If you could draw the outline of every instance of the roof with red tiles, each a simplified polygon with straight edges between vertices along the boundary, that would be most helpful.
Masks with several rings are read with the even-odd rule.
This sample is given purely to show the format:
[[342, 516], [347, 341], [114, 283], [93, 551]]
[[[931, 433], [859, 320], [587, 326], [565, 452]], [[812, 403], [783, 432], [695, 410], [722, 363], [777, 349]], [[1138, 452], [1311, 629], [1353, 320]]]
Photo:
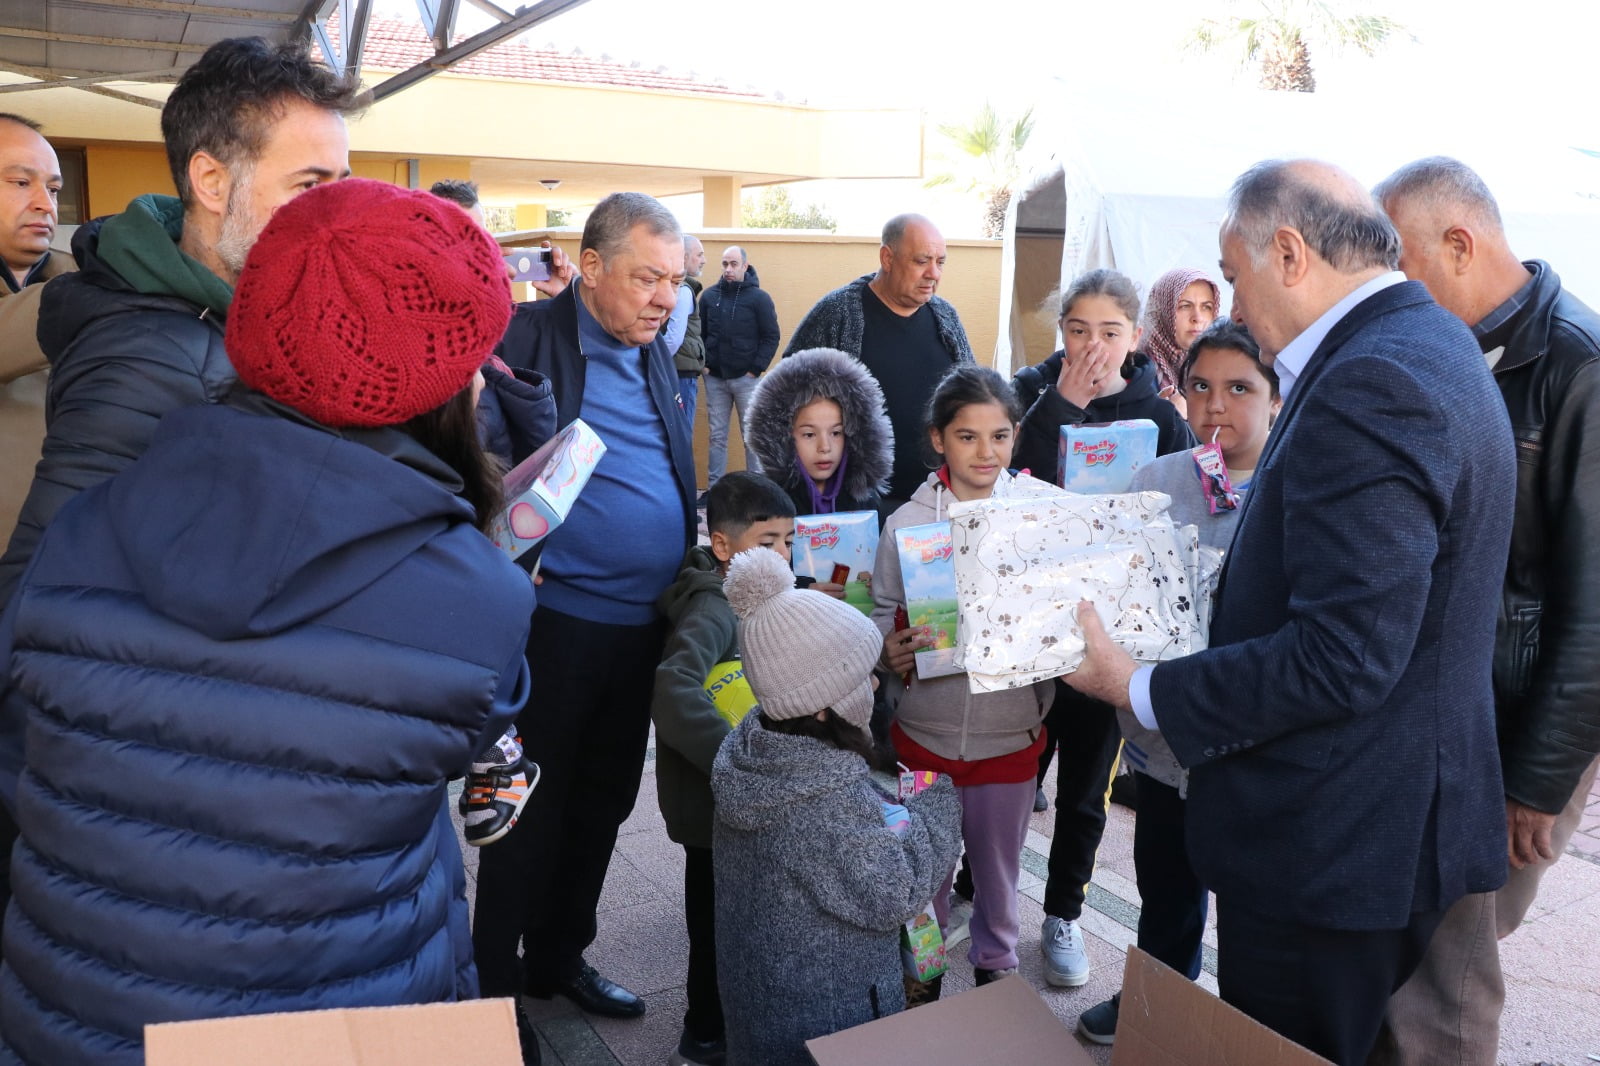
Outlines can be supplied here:
[[[661, 91], [762, 99], [767, 95], [753, 89], [742, 89], [688, 75], [616, 61], [606, 56], [588, 56], [578, 51], [564, 52], [531, 46], [522, 38], [513, 38], [449, 68], [452, 74], [634, 88]], [[364, 67], [401, 71], [432, 59], [435, 52], [419, 21], [374, 15], [370, 19], [362, 62]], [[336, 16], [329, 20], [329, 35], [338, 41], [341, 24]], [[459, 42], [470, 34], [458, 33], [451, 43]]]

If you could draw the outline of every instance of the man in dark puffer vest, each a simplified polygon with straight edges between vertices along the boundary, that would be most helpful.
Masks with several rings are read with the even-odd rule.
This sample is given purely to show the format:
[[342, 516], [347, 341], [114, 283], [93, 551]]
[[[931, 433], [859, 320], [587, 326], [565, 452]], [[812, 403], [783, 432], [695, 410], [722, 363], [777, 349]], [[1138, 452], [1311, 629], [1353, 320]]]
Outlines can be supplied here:
[[46, 533], [7, 615], [12, 681], [28, 707], [26, 759], [20, 780], [7, 780], [21, 827], [0, 977], [0, 1061], [45, 1066], [141, 1064], [145, 1024], [229, 1015], [444, 1001], [476, 996], [461, 854], [447, 810], [447, 782], [510, 723], [529, 690], [523, 648], [533, 596], [528, 579], [478, 532], [498, 507], [498, 472], [478, 448], [470, 382], [509, 318], [509, 291], [494, 244], [462, 213], [426, 194], [357, 179], [314, 190], [277, 211], [242, 273], [225, 340], [242, 382], [224, 402], [171, 413], [139, 461], [66, 505]]

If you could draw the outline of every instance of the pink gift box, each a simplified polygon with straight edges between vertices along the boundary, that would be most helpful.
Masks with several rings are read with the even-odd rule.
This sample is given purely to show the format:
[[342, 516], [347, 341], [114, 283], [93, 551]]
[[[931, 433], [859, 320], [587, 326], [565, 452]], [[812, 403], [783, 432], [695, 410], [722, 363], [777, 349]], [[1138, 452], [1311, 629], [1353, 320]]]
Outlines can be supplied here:
[[575, 420], [507, 474], [503, 482], [508, 505], [494, 520], [489, 530], [491, 541], [513, 559], [544, 539], [564, 521], [606, 449], [599, 437], [580, 418]]

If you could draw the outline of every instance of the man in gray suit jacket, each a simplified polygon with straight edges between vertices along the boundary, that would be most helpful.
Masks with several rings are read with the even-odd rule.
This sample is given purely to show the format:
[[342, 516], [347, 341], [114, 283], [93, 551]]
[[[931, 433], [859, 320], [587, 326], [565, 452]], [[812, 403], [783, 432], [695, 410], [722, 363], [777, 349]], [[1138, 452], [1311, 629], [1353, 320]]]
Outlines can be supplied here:
[[1297, 161], [1259, 163], [1236, 182], [1221, 235], [1223, 273], [1235, 290], [1234, 317], [1247, 323], [1279, 374], [1285, 405], [1259, 463], [1219, 587], [1209, 650], [1150, 668], [1137, 666], [1109, 641], [1092, 608], [1079, 610], [1090, 647], [1082, 668], [1065, 680], [1088, 694], [1128, 708], [1163, 734], [1190, 773], [1187, 841], [1192, 863], [1218, 899], [1219, 986], [1224, 999], [1291, 1039], [1339, 1063], [1364, 1064], [1377, 1039], [1389, 995], [1414, 969], [1445, 909], [1466, 893], [1492, 890], [1505, 880], [1505, 824], [1490, 681], [1496, 617], [1512, 520], [1504, 497], [1516, 465], [1506, 411], [1469, 329], [1395, 269], [1401, 245], [1393, 227], [1354, 178], [1325, 163]]

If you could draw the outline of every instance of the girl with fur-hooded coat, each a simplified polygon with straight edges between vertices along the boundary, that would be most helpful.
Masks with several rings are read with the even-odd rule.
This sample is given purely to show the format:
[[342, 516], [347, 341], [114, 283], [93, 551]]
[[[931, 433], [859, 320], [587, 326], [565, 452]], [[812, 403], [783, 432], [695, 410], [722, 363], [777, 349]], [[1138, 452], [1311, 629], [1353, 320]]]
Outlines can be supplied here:
[[[747, 444], [759, 459], [763, 472], [783, 486], [794, 502], [797, 514], [822, 514], [875, 509], [892, 472], [894, 439], [879, 384], [859, 360], [837, 349], [815, 348], [791, 355], [763, 377], [753, 396], [745, 427]], [[825, 398], [838, 406], [844, 444], [824, 460], [826, 477], [818, 479], [808, 472], [797, 447], [796, 416], [809, 405]]]

